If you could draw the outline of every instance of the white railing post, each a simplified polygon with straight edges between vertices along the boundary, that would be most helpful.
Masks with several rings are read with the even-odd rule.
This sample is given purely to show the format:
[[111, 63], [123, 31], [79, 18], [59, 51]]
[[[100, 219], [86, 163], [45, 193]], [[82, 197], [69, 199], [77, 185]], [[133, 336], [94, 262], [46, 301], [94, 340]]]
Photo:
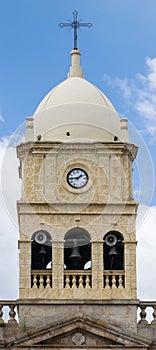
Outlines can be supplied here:
[[16, 305], [12, 304], [9, 304], [10, 310], [9, 315], [10, 319], [9, 319], [8, 323], [17, 323], [17, 321], [15, 319], [16, 314], [15, 310], [14, 310]]

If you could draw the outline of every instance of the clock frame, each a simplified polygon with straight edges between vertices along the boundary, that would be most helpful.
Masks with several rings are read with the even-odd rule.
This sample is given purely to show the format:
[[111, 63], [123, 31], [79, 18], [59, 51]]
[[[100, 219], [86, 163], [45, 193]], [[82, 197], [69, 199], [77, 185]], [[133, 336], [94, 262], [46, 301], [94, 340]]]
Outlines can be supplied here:
[[87, 185], [89, 178], [87, 173], [83, 168], [79, 167], [75, 167], [75, 168], [70, 169], [67, 174], [67, 182], [69, 186], [70, 186], [74, 189], [79, 189], [83, 188]]

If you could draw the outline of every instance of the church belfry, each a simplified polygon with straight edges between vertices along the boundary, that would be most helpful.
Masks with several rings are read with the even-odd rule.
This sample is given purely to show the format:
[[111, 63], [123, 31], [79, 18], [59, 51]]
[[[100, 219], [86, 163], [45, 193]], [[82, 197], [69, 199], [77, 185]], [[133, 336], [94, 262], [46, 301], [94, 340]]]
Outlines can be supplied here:
[[90, 301], [115, 300], [136, 300], [136, 250], [135, 223], [137, 204], [133, 199], [132, 188], [132, 164], [137, 152], [137, 147], [129, 142], [127, 119], [120, 119], [116, 111], [106, 96], [93, 85], [84, 79], [80, 62], [80, 51], [76, 49], [71, 51], [71, 65], [67, 79], [50, 91], [37, 108], [32, 118], [27, 118], [26, 133], [26, 140], [17, 147], [18, 156], [20, 160], [20, 173], [23, 188], [21, 198], [18, 202], [18, 211], [20, 235], [20, 299], [55, 301], [70, 300], [76, 303], [86, 300]]
[[[81, 65], [81, 54], [77, 47], [77, 30], [80, 25], [77, 18], [78, 13], [74, 12], [72, 26], [74, 30], [74, 48], [71, 52], [71, 65], [66, 79], [50, 91], [41, 102], [31, 118], [27, 118], [25, 141], [17, 146], [17, 154], [20, 162], [19, 173], [22, 183], [22, 192], [21, 197], [17, 204], [20, 236], [19, 243], [20, 254], [19, 311], [19, 321], [27, 328], [44, 326], [40, 334], [34, 333], [34, 343], [28, 340], [25, 344], [46, 347], [46, 343], [53, 348], [79, 348], [84, 345], [85, 349], [95, 348], [129, 348], [137, 349], [142, 346], [140, 341], [135, 338], [137, 334], [137, 315], [136, 260], [136, 246], [135, 223], [138, 203], [133, 199], [132, 165], [137, 153], [137, 146], [129, 141], [128, 122], [126, 118], [120, 118], [114, 107], [102, 91], [85, 79]], [[67, 26], [67, 23], [62, 23], [60, 27]], [[99, 329], [104, 329], [105, 337]], [[90, 23], [82, 24], [91, 27]], [[128, 336], [133, 334], [133, 340]]]

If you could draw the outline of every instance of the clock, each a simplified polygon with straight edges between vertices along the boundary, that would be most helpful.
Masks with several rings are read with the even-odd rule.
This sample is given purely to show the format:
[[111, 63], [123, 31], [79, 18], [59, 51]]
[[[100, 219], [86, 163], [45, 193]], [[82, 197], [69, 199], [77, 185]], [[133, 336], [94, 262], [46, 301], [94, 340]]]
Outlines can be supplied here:
[[72, 169], [68, 172], [67, 177], [67, 181], [70, 186], [75, 189], [80, 189], [82, 188], [87, 184], [88, 180], [88, 175], [84, 169], [79, 168], [76, 168]]

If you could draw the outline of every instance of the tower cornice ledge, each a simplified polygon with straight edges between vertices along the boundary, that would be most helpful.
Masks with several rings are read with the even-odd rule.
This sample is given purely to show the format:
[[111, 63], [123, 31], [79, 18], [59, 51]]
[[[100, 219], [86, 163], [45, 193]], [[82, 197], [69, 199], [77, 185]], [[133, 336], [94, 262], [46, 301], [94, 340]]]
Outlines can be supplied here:
[[[94, 304], [101, 305], [127, 305], [127, 303], [131, 305], [135, 305], [139, 306], [141, 300], [137, 299], [100, 299], [102, 300], [97, 299], [93, 300], [95, 299], [89, 300], [91, 299], [43, 299], [39, 298], [41, 299], [19, 299], [16, 301], [16, 305], [32, 305], [30, 304], [36, 305], [40, 305], [38, 304], [45, 305], [46, 305], [64, 304], [62, 305], [67, 304], [69, 305], [74, 304], [85, 304], [90, 305]], [[149, 302], [148, 305], [155, 305], [156, 302]], [[146, 303], [147, 305], [147, 302], [143, 302]]]
[[111, 214], [121, 215], [121, 211], [123, 215], [129, 215], [136, 214], [138, 206], [138, 202], [132, 201], [120, 203], [119, 202], [115, 203], [103, 203], [105, 204], [97, 203], [90, 203], [90, 204], [86, 206], [86, 203], [66, 203], [64, 206], [64, 203], [47, 203], [43, 202], [35, 203], [28, 203], [22, 200], [18, 200], [17, 203], [19, 213], [25, 213], [34, 214], [34, 212], [39, 214], [44, 213], [48, 214], [67, 215], [75, 213], [76, 215], [81, 209], [81, 214], [96, 215], [108, 214], [113, 215]]
[[50, 141], [44, 142], [41, 141], [39, 142], [31, 143], [33, 142], [21, 143], [21, 144], [17, 146], [17, 155], [20, 159], [20, 157], [24, 157], [29, 152], [36, 155], [44, 155], [42, 156], [48, 155], [51, 151], [51, 155], [56, 152], [60, 152], [65, 153], [69, 151], [71, 152], [71, 148], [74, 151], [81, 149], [88, 151], [96, 150], [97, 154], [99, 152], [104, 152], [105, 154], [110, 153], [110, 149], [114, 154], [120, 153], [123, 154], [130, 154], [132, 162], [135, 158], [137, 153], [138, 148], [135, 144], [131, 143], [115, 142], [84, 142], [66, 143], [62, 143], [58, 142], [58, 143]]

